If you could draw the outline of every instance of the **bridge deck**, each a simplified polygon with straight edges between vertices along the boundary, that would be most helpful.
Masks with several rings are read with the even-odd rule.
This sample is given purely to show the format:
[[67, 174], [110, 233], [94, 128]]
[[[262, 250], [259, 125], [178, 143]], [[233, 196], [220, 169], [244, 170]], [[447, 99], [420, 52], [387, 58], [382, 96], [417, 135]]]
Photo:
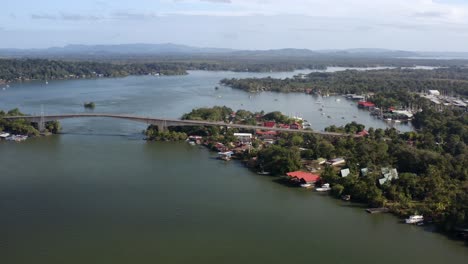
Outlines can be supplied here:
[[[151, 124], [164, 124], [167, 126], [225, 126], [235, 128], [276, 131], [295, 133], [309, 133], [329, 136], [350, 137], [357, 137], [353, 135], [341, 133], [317, 131], [300, 129], [274, 128], [252, 125], [234, 124], [230, 124], [223, 122], [218, 122], [195, 120], [166, 119], [162, 118], [145, 117], [132, 115], [118, 114], [94, 113], [79, 113], [77, 114], [70, 114], [48, 115], [42, 116], [46, 121], [74, 118], [104, 117], [109, 118], [114, 118], [130, 120]], [[19, 119], [24, 119], [32, 122], [36, 122], [41, 119], [41, 116], [10, 116], [11, 117], [2, 117], [9, 120]]]

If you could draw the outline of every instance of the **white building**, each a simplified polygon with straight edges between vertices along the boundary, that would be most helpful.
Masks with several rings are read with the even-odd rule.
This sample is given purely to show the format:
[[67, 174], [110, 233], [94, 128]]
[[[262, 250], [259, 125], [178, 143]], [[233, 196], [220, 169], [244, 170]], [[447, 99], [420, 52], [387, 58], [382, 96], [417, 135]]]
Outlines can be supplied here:
[[437, 90], [430, 90], [428, 91], [429, 95], [436, 96], [440, 96], [440, 92]]
[[394, 179], [398, 179], [399, 178], [397, 170], [395, 168], [391, 168], [383, 167], [385, 168], [381, 168], [381, 170], [383, 178], [380, 178], [379, 180], [379, 184], [382, 185], [386, 183], [388, 181], [390, 181]]
[[251, 142], [252, 136], [252, 134], [250, 133], [234, 133], [234, 136], [238, 138], [242, 143], [246, 143]]

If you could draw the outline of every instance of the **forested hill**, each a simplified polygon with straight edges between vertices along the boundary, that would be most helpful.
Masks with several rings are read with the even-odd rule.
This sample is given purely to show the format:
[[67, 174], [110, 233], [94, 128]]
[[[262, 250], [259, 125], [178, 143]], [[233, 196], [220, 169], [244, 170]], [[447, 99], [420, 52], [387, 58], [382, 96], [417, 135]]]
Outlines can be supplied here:
[[402, 91], [419, 92], [423, 90], [433, 89], [461, 95], [468, 96], [468, 68], [462, 67], [450, 67], [431, 70], [399, 69], [393, 69], [362, 71], [352, 70], [330, 73], [317, 72], [309, 74], [305, 76], [297, 76], [293, 78], [284, 79], [264, 78], [224, 79], [220, 83], [231, 87], [251, 92], [267, 91], [286, 92], [303, 92], [309, 89], [320, 91], [324, 93], [340, 93], [338, 94], [377, 92]]

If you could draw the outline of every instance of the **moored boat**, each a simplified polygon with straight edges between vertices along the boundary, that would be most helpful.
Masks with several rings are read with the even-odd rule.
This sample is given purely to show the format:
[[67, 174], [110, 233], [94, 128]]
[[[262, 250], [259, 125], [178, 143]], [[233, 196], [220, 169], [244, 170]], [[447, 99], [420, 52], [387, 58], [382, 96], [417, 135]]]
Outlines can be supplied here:
[[10, 136], [10, 134], [5, 132], [1, 133], [0, 134], [0, 138], [6, 139], [6, 138]]
[[415, 224], [422, 223], [424, 221], [424, 217], [421, 215], [413, 215], [409, 216], [406, 220], [405, 218], [405, 223], [410, 224]]
[[341, 199], [345, 201], [350, 201], [351, 199], [351, 195], [343, 195], [342, 194]]
[[319, 192], [326, 192], [331, 190], [331, 188], [329, 184], [330, 183], [326, 183], [324, 184], [320, 187], [316, 188], [315, 190]]

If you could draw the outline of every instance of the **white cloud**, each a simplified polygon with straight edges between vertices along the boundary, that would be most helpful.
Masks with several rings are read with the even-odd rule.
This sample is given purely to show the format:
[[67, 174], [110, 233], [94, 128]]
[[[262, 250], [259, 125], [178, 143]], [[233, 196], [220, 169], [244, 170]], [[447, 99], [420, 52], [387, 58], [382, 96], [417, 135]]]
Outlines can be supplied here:
[[[232, 15], [250, 15], [254, 14], [269, 15], [296, 14], [301, 15], [314, 16], [354, 18], [372, 20], [390, 20], [413, 19], [417, 18], [419, 22], [432, 21], [456, 23], [468, 23], [468, 6], [461, 4], [436, 2], [431, 0], [286, 0], [211, 0], [205, 0], [205, 2], [230, 2], [224, 9], [212, 9], [208, 7], [204, 10], [199, 10], [195, 11], [188, 9], [182, 9], [176, 13], [182, 14], [205, 15], [221, 15], [225, 16]], [[198, 3], [204, 0], [175, 0], [183, 2]]]

